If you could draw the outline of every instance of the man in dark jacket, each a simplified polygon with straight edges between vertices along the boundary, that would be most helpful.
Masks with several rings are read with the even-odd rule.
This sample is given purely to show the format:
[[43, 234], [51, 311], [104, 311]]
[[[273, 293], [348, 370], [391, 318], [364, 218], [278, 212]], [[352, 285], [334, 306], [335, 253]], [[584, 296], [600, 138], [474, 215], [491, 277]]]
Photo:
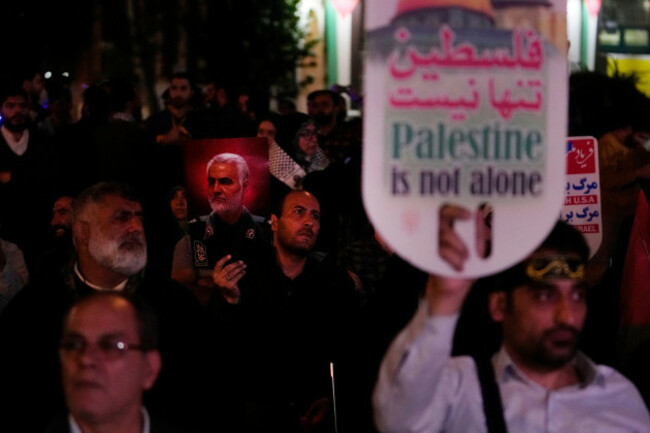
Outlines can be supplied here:
[[[0, 431], [42, 431], [55, 412], [64, 408], [58, 360], [61, 324], [66, 310], [76, 300], [100, 291], [119, 292], [128, 297], [149, 302], [161, 321], [161, 349], [166, 367], [150, 400], [158, 407], [177, 407], [177, 412], [182, 413], [180, 393], [185, 393], [183, 375], [189, 368], [183, 362], [192, 358], [193, 340], [197, 336], [198, 304], [186, 290], [167, 279], [158, 277], [150, 271], [144, 278], [144, 269], [147, 263], [147, 250], [142, 219], [142, 206], [122, 184], [99, 183], [79, 193], [73, 204], [72, 230], [75, 255], [58, 280], [40, 281], [26, 287], [16, 296], [0, 316], [0, 345], [6, 349], [0, 359], [0, 370], [5, 372], [0, 393], [0, 406], [6, 409], [0, 423]], [[177, 348], [182, 341], [182, 352]]]
[[[359, 345], [360, 304], [352, 276], [346, 271], [334, 265], [331, 259], [314, 251], [320, 228], [320, 206], [316, 197], [306, 191], [290, 191], [271, 215], [271, 229], [273, 233], [273, 248], [254, 269], [239, 261], [219, 260], [214, 268], [212, 278], [222, 296], [214, 296], [209, 306], [216, 321], [213, 327], [221, 332], [216, 338], [232, 345], [230, 374], [238, 378], [239, 397], [244, 401], [246, 411], [243, 415], [244, 432], [276, 431], [291, 432], [314, 431], [333, 431], [335, 402], [338, 408], [339, 422], [349, 427], [355, 414], [353, 410], [359, 390], [355, 374], [356, 349]], [[331, 371], [332, 365], [335, 372], [337, 392], [336, 402], [333, 395]], [[239, 280], [245, 272], [248, 279]]]

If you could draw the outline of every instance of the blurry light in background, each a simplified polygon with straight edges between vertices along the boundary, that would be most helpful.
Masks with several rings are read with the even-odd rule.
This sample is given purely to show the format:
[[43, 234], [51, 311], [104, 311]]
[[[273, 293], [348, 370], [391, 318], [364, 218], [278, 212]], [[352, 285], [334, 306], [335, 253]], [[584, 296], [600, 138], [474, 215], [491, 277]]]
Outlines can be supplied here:
[[588, 14], [591, 17], [597, 17], [601, 7], [602, 1], [603, 0], [586, 0], [585, 2]]
[[359, 2], [359, 0], [332, 0], [332, 3], [336, 11], [343, 17], [345, 17], [353, 11]]
[[62, 76], [67, 77], [69, 77], [69, 73], [68, 72], [64, 72], [63, 71]]
[[46, 71], [44, 74], [44, 78], [46, 79], [50, 79], [52, 76], [52, 72], [50, 71]]

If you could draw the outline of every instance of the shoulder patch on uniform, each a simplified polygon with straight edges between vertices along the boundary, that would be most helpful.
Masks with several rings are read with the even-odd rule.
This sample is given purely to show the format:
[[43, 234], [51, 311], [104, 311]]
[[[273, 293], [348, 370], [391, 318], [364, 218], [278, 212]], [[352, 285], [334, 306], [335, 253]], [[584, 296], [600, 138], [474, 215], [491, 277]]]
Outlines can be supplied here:
[[207, 267], [208, 263], [207, 250], [204, 244], [200, 241], [194, 239], [193, 244], [194, 262], [194, 266], [199, 267]]

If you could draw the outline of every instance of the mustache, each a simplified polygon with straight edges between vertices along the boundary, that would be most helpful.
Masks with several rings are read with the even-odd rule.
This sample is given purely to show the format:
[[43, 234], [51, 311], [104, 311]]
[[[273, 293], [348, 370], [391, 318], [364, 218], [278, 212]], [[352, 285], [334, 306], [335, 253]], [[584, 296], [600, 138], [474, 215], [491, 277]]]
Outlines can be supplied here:
[[135, 244], [142, 247], [146, 246], [143, 238], [144, 237], [137, 234], [128, 234], [123, 237], [120, 242], [120, 245], [125, 245], [123, 244], [127, 243]]
[[225, 203], [230, 203], [234, 200], [232, 198], [228, 198], [223, 195], [221, 195], [213, 194], [210, 198], [210, 202]]
[[302, 234], [308, 235], [312, 237], [314, 236], [314, 231], [310, 228], [304, 228], [299, 230], [298, 230], [297, 234], [300, 235], [304, 235]]
[[544, 332], [544, 336], [549, 336], [549, 337], [553, 334], [557, 332], [566, 332], [572, 334], [572, 336], [576, 339], [578, 338], [580, 334], [580, 330], [572, 326], [562, 324], [548, 330]]
[[[28, 117], [20, 115], [15, 115], [12, 117], [7, 119], [3, 122], [3, 126], [4, 126], [11, 131], [16, 132], [21, 132], [28, 128], [31, 123], [31, 119]], [[19, 119], [17, 120], [17, 116]]]

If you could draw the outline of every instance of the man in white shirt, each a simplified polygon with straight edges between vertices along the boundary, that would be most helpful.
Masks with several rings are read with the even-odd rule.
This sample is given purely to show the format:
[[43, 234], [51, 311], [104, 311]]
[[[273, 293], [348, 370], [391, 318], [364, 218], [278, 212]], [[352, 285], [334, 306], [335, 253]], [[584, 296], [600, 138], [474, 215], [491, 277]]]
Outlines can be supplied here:
[[[486, 375], [479, 375], [476, 361], [469, 357], [451, 357], [452, 340], [461, 307], [474, 282], [467, 279], [454, 279], [430, 276], [427, 284], [426, 295], [413, 319], [394, 341], [383, 360], [373, 398], [376, 426], [383, 432], [487, 432], [508, 430], [514, 432], [650, 432], [650, 416], [635, 387], [619, 373], [609, 367], [597, 365], [577, 350], [577, 342], [587, 314], [584, 269], [589, 251], [581, 234], [566, 224], [558, 223], [544, 243], [526, 260], [496, 276], [496, 290], [489, 295], [488, 306], [491, 318], [502, 325], [503, 337], [501, 350], [487, 364]], [[450, 262], [462, 266], [468, 249], [452, 229], [454, 218], [470, 218], [468, 213], [460, 212], [442, 222], [440, 254]]]

